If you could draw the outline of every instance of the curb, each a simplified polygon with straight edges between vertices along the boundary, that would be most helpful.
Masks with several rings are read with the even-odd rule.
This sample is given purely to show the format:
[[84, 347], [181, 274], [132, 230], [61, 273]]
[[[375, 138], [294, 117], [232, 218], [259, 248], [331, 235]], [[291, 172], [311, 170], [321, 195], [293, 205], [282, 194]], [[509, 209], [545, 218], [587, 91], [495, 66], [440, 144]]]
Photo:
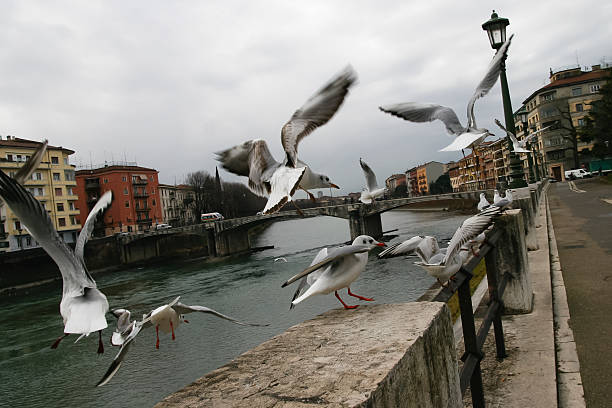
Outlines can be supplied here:
[[557, 393], [558, 407], [562, 408], [569, 407], [586, 407], [580, 371], [580, 366], [572, 329], [570, 325], [570, 316], [566, 293], [553, 225], [547, 197], [546, 198], [546, 211], [550, 257], [550, 264], [553, 306], [555, 353], [557, 381]]

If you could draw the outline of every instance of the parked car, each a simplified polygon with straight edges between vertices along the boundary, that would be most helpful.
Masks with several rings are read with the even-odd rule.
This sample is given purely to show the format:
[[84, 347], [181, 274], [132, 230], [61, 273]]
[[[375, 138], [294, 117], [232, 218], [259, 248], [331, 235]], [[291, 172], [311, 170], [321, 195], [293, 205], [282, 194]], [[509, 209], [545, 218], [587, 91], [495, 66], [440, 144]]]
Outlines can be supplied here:
[[158, 230], [168, 229], [172, 228], [172, 226], [168, 224], [164, 223], [160, 223], [155, 226], [155, 229]]
[[224, 218], [220, 213], [216, 212], [211, 212], [213, 213], [207, 213], [201, 214], [201, 221], [204, 222], [209, 222], [220, 221], [224, 219]]
[[587, 170], [580, 168], [582, 169], [577, 169], [569, 170], [565, 171], [565, 178], [570, 180], [575, 179], [589, 178], [592, 177], [591, 173], [586, 171]]

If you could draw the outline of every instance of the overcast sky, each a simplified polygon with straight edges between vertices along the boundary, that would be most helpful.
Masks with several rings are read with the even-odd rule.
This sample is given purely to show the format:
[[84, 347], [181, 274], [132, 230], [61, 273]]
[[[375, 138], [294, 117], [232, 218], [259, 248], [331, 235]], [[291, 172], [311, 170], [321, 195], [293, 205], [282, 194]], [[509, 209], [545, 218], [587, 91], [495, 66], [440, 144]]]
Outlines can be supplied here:
[[[493, 8], [511, 21], [507, 31], [515, 34], [507, 62], [510, 90], [514, 111], [531, 92], [548, 83], [548, 70], [578, 63], [584, 67], [612, 59], [612, 3], [592, 0], [579, 2], [539, 1], [312, 1], [54, 1], [0, 0], [0, 134], [50, 142], [76, 151], [71, 161], [76, 165], [126, 159], [158, 170], [161, 183], [181, 182], [189, 171], [204, 170], [214, 174], [216, 162], [212, 153], [253, 138], [265, 138], [273, 154], [281, 160], [280, 127], [328, 79], [350, 62], [360, 79], [335, 117], [300, 143], [300, 158], [344, 188], [342, 192], [359, 191], [365, 183], [357, 160], [362, 156], [376, 172], [380, 183], [391, 174], [431, 160], [445, 162], [458, 159], [460, 154], [437, 152], [451, 140], [440, 123], [413, 124], [380, 112], [378, 105], [410, 101], [433, 102], [452, 107], [465, 124], [465, 106], [494, 53], [480, 24], [489, 19]], [[477, 124], [500, 134], [492, 119], [503, 118], [499, 82], [490, 94], [476, 103]], [[225, 180], [239, 179], [219, 170]]]

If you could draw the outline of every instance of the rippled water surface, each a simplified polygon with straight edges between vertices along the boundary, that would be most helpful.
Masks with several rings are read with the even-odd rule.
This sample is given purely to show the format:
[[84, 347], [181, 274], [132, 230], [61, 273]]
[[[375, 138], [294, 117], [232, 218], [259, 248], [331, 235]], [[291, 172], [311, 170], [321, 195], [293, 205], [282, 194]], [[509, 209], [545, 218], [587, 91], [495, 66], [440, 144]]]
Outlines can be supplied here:
[[[243, 327], [207, 315], [191, 314], [188, 318], [190, 323], [182, 325], [176, 332], [176, 341], [160, 332], [160, 350], [155, 349], [155, 331], [147, 328], [140, 333], [120, 370], [106, 386], [94, 387], [118, 351], [107, 344], [115, 324], [112, 316], [108, 316], [109, 326], [103, 334], [107, 351], [101, 357], [96, 354], [97, 336], [93, 335], [74, 344], [75, 336], [67, 337], [55, 351], [48, 348], [62, 332], [62, 321], [59, 311], [61, 284], [49, 285], [33, 290], [26, 296], [0, 299], [2, 335], [0, 339], [0, 406], [23, 407], [149, 407], [169, 394], [291, 326], [340, 305], [333, 295], [313, 297], [289, 311], [290, 300], [297, 284], [281, 289], [280, 283], [308, 266], [320, 248], [342, 244], [350, 238], [347, 220], [328, 217], [318, 217], [273, 223], [255, 238], [254, 246], [275, 245], [274, 249], [215, 263], [199, 259], [185, 260], [104, 274], [94, 275], [99, 287], [107, 296], [111, 308], [126, 307], [137, 317], [180, 295], [182, 303], [204, 305], [242, 320], [269, 323], [268, 327]], [[413, 264], [413, 258], [396, 258], [383, 261], [376, 258], [377, 249], [371, 254], [365, 273], [350, 287], [354, 293], [375, 298], [377, 304], [416, 300], [434, 280]], [[433, 235], [441, 239], [448, 239], [466, 215], [436, 212], [390, 211], [382, 215], [384, 230], [399, 229], [391, 243], [418, 234]], [[361, 302], [342, 291], [343, 298], [350, 304]], [[272, 261], [281, 255], [287, 259], [286, 263]]]

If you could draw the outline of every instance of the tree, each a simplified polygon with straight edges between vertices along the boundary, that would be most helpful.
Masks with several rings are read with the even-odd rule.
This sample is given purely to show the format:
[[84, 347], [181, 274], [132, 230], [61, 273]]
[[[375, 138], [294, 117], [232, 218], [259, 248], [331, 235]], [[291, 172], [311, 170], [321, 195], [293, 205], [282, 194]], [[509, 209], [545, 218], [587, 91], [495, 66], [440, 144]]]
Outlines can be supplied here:
[[609, 76], [605, 85], [601, 88], [599, 92], [602, 98], [591, 103], [591, 108], [587, 117], [585, 126], [579, 130], [580, 139], [586, 142], [594, 141], [594, 146], [591, 152], [594, 156], [602, 159], [611, 154], [612, 136], [612, 77]]
[[429, 188], [430, 194], [439, 194], [452, 193], [453, 191], [452, 186], [450, 181], [450, 177], [448, 173], [445, 173], [438, 178], [435, 182], [430, 183]]
[[405, 184], [399, 184], [395, 189], [392, 195], [393, 197], [397, 198], [406, 197], [407, 195], [407, 185]]
[[562, 130], [560, 134], [561, 137], [570, 144], [571, 147], [574, 164], [573, 168], [579, 168], [580, 164], [578, 154], [578, 147], [579, 137], [578, 132], [573, 122], [569, 109], [569, 105], [567, 104], [567, 100], [563, 100], [564, 104], [564, 107], [559, 106], [559, 113], [562, 119], [556, 123], [556, 128]]

